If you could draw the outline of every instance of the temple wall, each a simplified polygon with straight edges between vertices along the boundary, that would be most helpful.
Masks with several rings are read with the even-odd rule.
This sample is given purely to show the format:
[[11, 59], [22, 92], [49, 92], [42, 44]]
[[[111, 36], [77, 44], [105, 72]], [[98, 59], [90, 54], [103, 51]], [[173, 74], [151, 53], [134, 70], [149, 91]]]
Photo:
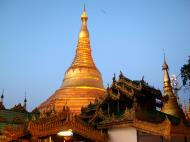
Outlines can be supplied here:
[[138, 142], [162, 142], [162, 138], [159, 136], [154, 135], [142, 134], [142, 133], [138, 135]]
[[190, 142], [190, 137], [187, 137], [185, 141], [185, 137], [183, 136], [172, 136], [170, 141], [168, 141], [164, 138], [160, 137], [162, 136], [151, 135], [146, 133], [140, 132], [138, 132], [138, 142]]
[[129, 128], [120, 128], [116, 129], [118, 128], [108, 130], [108, 133], [110, 138], [109, 142], [137, 142], [137, 132], [136, 128], [132, 127], [127, 127]]
[[190, 137], [187, 137], [187, 141], [185, 141], [185, 137], [179, 136], [174, 136], [171, 138], [171, 142], [190, 142]]

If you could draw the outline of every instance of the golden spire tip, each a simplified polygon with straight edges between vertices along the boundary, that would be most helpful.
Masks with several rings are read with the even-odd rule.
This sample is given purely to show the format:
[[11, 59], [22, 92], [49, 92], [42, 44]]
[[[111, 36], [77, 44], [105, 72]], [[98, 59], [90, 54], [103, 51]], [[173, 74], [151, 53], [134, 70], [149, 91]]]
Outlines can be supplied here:
[[163, 49], [164, 60], [163, 69], [164, 71], [166, 69], [167, 71], [168, 67], [166, 60], [165, 54], [165, 50]]
[[163, 49], [164, 61], [165, 64], [166, 62], [165, 51], [163, 47]]
[[85, 4], [84, 2], [83, 12], [84, 11], [86, 11]]

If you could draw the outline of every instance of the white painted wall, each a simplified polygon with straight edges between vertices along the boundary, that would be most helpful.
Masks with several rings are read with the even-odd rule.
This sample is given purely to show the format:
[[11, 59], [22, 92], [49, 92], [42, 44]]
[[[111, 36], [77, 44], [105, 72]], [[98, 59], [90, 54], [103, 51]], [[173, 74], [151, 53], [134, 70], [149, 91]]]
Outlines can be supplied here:
[[110, 138], [109, 142], [137, 142], [137, 132], [136, 128], [132, 127], [127, 127], [129, 128], [116, 128], [108, 130], [108, 133]]

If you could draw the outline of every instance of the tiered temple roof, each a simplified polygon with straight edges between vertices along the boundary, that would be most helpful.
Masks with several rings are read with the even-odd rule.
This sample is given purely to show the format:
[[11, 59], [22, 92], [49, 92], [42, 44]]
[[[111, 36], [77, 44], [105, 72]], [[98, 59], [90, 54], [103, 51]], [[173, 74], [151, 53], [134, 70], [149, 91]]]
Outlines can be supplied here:
[[184, 135], [190, 135], [190, 121], [186, 119], [184, 113], [181, 113], [177, 116], [166, 113], [160, 111], [165, 104], [165, 99], [162, 95], [160, 91], [149, 85], [144, 80], [134, 81], [126, 78], [121, 72], [117, 81], [115, 76], [115, 74], [113, 78], [113, 82], [111, 86], [107, 88], [107, 93], [104, 99], [99, 101], [97, 100], [95, 104], [90, 104], [85, 108], [82, 109], [81, 118], [89, 123], [98, 129], [107, 131], [105, 130], [112, 128], [119, 128], [132, 126], [143, 132], [156, 135], [161, 135], [166, 137], [179, 134]]

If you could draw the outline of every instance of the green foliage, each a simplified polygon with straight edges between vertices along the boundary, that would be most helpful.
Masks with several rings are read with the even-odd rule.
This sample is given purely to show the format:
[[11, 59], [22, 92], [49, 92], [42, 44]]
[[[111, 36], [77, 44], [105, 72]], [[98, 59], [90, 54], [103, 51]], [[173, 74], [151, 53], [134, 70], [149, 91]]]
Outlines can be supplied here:
[[190, 57], [189, 55], [189, 59], [187, 64], [184, 64], [182, 68], [181, 69], [181, 76], [183, 83], [184, 87], [185, 85], [189, 85], [190, 87]]

